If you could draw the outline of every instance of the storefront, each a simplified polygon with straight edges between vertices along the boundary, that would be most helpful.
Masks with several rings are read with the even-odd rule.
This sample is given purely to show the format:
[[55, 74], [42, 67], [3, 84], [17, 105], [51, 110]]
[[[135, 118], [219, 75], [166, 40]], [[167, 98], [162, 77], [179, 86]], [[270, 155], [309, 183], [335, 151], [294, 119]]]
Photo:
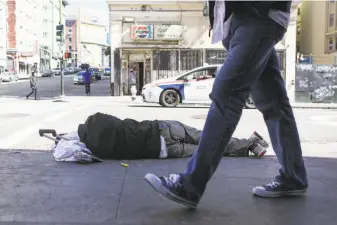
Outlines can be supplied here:
[[[123, 43], [120, 48], [122, 62], [121, 81], [123, 85], [123, 94], [129, 94], [129, 75], [131, 68], [136, 75], [137, 81], [137, 89], [141, 90], [144, 85], [154, 80], [175, 76], [179, 74], [203, 65], [206, 63], [205, 58], [206, 50], [200, 47], [188, 47], [189, 40], [186, 40], [186, 34], [187, 30], [192, 29], [182, 25], [172, 24], [142, 24], [122, 23], [123, 35]], [[218, 51], [224, 52], [224, 50], [219, 47]]]
[[[224, 49], [221, 43], [215, 44], [211, 44], [211, 39], [209, 36], [209, 17], [203, 13], [205, 5], [201, 2], [179, 4], [172, 2], [168, 3], [154, 4], [150, 3], [143, 5], [130, 5], [108, 1], [110, 10], [110, 32], [111, 47], [111, 51], [116, 53], [111, 58], [111, 65], [116, 65], [117, 57], [119, 54], [121, 66], [112, 66], [111, 82], [114, 89], [113, 95], [129, 94], [129, 78], [130, 68], [135, 71], [137, 79], [137, 85], [139, 92], [143, 85], [155, 80], [174, 76], [189, 70], [208, 64], [223, 64], [227, 53]], [[290, 90], [290, 100], [294, 99], [292, 90], [295, 73], [295, 65], [294, 61], [296, 48], [296, 36], [294, 37], [296, 30], [293, 26], [294, 17], [292, 12], [291, 21], [285, 37], [276, 47], [277, 52], [279, 57], [282, 74], [286, 81], [287, 89]], [[294, 5], [292, 11], [296, 9], [296, 5]]]

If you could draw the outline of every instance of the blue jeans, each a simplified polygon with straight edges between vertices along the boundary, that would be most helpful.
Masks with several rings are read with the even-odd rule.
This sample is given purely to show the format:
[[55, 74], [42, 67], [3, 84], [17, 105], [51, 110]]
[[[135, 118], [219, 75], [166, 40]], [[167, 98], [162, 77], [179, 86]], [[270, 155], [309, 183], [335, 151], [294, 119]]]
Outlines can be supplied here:
[[203, 194], [207, 184], [221, 161], [223, 152], [235, 130], [240, 119], [245, 102], [251, 93], [256, 106], [263, 116], [268, 129], [273, 148], [281, 165], [280, 173], [275, 180], [290, 185], [296, 188], [306, 188], [308, 184], [296, 122], [286, 91], [284, 81], [281, 75], [279, 61], [274, 47], [283, 37], [285, 32], [284, 28], [269, 18], [262, 18], [257, 16], [236, 14], [232, 16], [230, 35], [230, 39], [223, 42], [229, 51], [223, 66], [217, 74], [210, 97], [212, 101], [206, 120], [200, 141], [196, 151], [188, 163], [186, 171], [181, 176], [187, 191]]

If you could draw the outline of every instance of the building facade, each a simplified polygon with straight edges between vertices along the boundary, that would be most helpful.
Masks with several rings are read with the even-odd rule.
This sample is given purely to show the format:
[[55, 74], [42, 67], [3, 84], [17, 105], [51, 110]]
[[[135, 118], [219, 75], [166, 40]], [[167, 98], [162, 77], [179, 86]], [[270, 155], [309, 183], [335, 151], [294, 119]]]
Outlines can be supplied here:
[[0, 73], [6, 70], [7, 68], [7, 56], [6, 52], [7, 46], [7, 8], [6, 1], [4, 0], [0, 0]]
[[77, 38], [78, 39], [77, 50], [78, 64], [87, 63], [93, 66], [99, 67], [103, 66], [102, 63], [102, 49], [107, 46], [106, 33], [107, 24], [105, 24], [100, 15], [105, 12], [97, 11], [91, 9], [79, 8], [78, 15]]
[[[226, 56], [226, 52], [223, 48], [221, 44], [211, 44], [211, 39], [209, 33], [208, 5], [203, 1], [170, 1], [166, 2], [160, 1], [153, 3], [153, 1], [144, 1], [138, 4], [134, 2], [113, 0], [108, 1], [110, 15], [110, 29], [111, 51], [113, 56], [111, 58], [112, 72], [111, 81], [114, 87], [114, 95], [120, 95], [127, 92], [127, 88], [122, 90], [121, 86], [127, 87], [129, 70], [130, 68], [134, 69], [138, 72], [137, 77], [138, 87], [141, 88], [145, 84], [154, 80], [176, 75], [185, 71], [207, 64], [222, 64]], [[276, 47], [281, 63], [281, 67], [284, 77], [288, 81], [294, 80], [295, 74], [296, 50], [296, 15], [297, 0], [293, 5], [291, 22], [287, 33], [282, 41], [278, 43]]]
[[52, 67], [56, 67], [58, 63], [58, 59], [57, 58], [61, 56], [61, 50], [56, 41], [56, 26], [59, 22], [59, 0], [7, 0], [7, 7], [8, 11], [7, 18], [7, 36], [8, 40], [7, 51], [7, 66], [10, 71], [15, 71], [20, 74], [24, 74], [29, 75], [34, 67], [41, 73]]
[[297, 38], [298, 42], [297, 46], [297, 50], [299, 53], [312, 58], [312, 62], [315, 64], [336, 64], [337, 42], [337, 2], [334, 0], [327, 0], [323, 1], [303, 1], [298, 9], [297, 30]]
[[77, 55], [78, 51], [77, 52], [78, 37], [77, 33], [78, 29], [78, 21], [76, 16], [66, 16], [65, 23], [65, 51], [70, 52], [72, 56], [72, 58], [67, 60], [67, 66], [72, 67], [78, 67], [78, 59]]

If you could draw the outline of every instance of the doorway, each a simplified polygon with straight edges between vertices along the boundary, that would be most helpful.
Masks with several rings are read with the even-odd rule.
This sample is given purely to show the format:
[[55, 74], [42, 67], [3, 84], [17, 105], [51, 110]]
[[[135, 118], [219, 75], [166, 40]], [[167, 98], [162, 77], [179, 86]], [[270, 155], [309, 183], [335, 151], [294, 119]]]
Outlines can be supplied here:
[[142, 61], [134, 62], [130, 63], [130, 70], [132, 69], [134, 72], [136, 76], [136, 83], [137, 91], [137, 95], [140, 95], [143, 87], [145, 84], [144, 85], [145, 80], [144, 71], [144, 62]]
[[144, 62], [138, 62], [139, 74], [138, 83], [139, 81], [138, 87], [139, 85], [138, 91], [138, 95], [140, 95], [143, 87], [144, 85]]

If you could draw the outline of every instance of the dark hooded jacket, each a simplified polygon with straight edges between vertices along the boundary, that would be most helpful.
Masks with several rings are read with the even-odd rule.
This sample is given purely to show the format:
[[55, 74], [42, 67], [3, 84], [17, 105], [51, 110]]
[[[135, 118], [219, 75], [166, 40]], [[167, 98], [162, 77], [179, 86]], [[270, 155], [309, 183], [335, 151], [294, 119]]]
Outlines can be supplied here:
[[78, 132], [80, 139], [92, 152], [95, 155], [102, 158], [113, 159], [150, 159], [159, 158], [160, 150], [160, 137], [159, 124], [157, 120], [151, 121], [147, 121], [147, 120], [139, 122], [131, 119], [126, 119], [122, 120], [114, 116], [100, 113], [96, 113], [88, 118], [84, 124], [80, 124], [78, 128]]

